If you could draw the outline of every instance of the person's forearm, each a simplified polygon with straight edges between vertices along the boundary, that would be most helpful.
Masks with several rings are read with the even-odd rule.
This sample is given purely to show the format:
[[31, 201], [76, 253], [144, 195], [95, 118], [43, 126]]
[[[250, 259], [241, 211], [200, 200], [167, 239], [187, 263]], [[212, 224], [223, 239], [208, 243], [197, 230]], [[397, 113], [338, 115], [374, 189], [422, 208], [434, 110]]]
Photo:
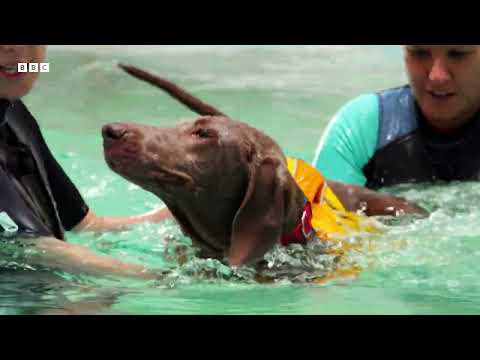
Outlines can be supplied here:
[[362, 187], [340, 183], [339, 182], [329, 181], [328, 184], [349, 212], [350, 211], [364, 211], [366, 215], [370, 216], [385, 215], [391, 215], [396, 216], [402, 214], [408, 214], [415, 213], [423, 215], [428, 215], [427, 211], [419, 206], [402, 198], [388, 194], [378, 192]]
[[69, 273], [78, 273], [90, 275], [114, 275], [146, 279], [150, 279], [155, 278], [155, 275], [143, 266], [120, 261], [108, 256], [99, 255], [87, 248], [79, 245], [69, 243], [53, 238], [44, 237], [32, 240], [18, 240], [26, 246], [31, 247], [32, 251], [24, 251], [22, 255], [25, 262], [32, 266], [39, 266], [51, 268], [56, 268]]
[[173, 219], [173, 217], [167, 208], [161, 208], [163, 209], [152, 211], [152, 212], [140, 215], [127, 217], [119, 217], [97, 216], [94, 212], [90, 210], [86, 217], [82, 221], [79, 225], [78, 225], [72, 230], [77, 232], [82, 231], [102, 232], [111, 231], [119, 231], [128, 229], [130, 226], [147, 222], [156, 223], [168, 219]]

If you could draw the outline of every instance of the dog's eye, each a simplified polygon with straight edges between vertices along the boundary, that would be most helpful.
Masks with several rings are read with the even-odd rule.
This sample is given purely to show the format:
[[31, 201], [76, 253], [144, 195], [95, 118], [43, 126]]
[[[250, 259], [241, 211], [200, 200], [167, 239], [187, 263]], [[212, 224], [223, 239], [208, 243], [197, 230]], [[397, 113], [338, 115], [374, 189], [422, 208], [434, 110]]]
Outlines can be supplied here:
[[192, 133], [200, 138], [210, 138], [211, 136], [211, 134], [209, 130], [208, 129], [200, 128], [193, 132], [195, 133]]

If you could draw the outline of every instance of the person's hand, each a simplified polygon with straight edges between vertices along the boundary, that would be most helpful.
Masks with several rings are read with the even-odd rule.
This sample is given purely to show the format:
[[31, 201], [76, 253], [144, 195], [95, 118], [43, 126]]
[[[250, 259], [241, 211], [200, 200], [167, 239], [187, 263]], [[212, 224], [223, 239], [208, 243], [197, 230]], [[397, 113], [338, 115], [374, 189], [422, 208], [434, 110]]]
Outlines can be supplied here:
[[167, 219], [173, 219], [173, 216], [167, 208], [162, 208], [145, 214], [127, 217], [115, 217], [97, 216], [91, 209], [81, 222], [71, 230], [76, 232], [85, 231], [97, 232], [120, 231], [127, 230], [130, 226], [146, 222], [157, 223]]

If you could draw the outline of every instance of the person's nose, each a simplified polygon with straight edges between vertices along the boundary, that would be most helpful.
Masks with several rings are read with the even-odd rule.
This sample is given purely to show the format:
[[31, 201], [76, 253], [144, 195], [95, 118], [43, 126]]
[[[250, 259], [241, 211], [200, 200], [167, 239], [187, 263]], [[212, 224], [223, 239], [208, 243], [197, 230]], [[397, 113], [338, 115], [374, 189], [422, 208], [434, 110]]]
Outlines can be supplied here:
[[0, 45], [0, 54], [2, 54], [6, 56], [19, 56], [24, 52], [25, 46], [26, 45]]
[[429, 79], [433, 82], [441, 83], [446, 82], [452, 79], [452, 77], [447, 65], [443, 58], [434, 58], [432, 64], [429, 74]]

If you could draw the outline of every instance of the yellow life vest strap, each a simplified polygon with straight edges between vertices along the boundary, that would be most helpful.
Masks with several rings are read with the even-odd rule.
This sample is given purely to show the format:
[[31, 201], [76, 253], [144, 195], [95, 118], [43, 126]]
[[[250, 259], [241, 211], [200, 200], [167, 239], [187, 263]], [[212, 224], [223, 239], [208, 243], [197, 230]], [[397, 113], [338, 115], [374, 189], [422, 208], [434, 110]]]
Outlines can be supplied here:
[[302, 160], [296, 158], [288, 157], [287, 160], [289, 171], [310, 202], [316, 202], [321, 203], [325, 201], [331, 207], [336, 210], [345, 211], [345, 208], [341, 202], [333, 192], [320, 172]]

